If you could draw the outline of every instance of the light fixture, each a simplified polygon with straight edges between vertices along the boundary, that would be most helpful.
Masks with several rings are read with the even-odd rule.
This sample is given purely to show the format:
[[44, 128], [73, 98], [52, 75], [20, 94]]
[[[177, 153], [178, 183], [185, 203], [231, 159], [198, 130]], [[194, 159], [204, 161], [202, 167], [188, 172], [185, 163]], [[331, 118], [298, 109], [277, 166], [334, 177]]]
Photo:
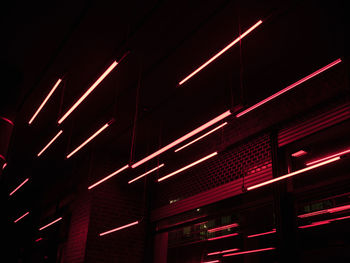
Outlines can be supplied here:
[[6, 162], [5, 162], [2, 167], [2, 171], [3, 170], [6, 168], [7, 164]]
[[29, 125], [32, 124], [32, 123], [36, 117], [42, 109], [56, 89], [59, 85], [61, 83], [62, 79], [58, 79], [57, 81], [49, 93], [39, 107], [32, 117], [29, 121], [28, 123]]
[[63, 132], [61, 129], [50, 141], [37, 155], [38, 157], [52, 144]]
[[221, 261], [218, 260], [214, 260], [210, 261], [204, 261], [201, 263], [217, 263]]
[[267, 248], [259, 249], [244, 251], [233, 253], [223, 255], [223, 257], [227, 257], [239, 255], [248, 254], [256, 253], [261, 252], [275, 250], [275, 248], [274, 247], [271, 247]]
[[273, 229], [273, 230], [261, 233], [254, 234], [246, 236], [248, 237], [246, 238], [250, 238], [262, 236], [271, 234], [276, 233], [276, 229]]
[[138, 180], [151, 173], [159, 169], [164, 166], [164, 164], [160, 164], [162, 165], [159, 165], [156, 167], [152, 169], [137, 177], [129, 181], [128, 184], [130, 184]]
[[198, 141], [212, 133], [226, 125], [227, 125], [227, 122], [224, 122], [224, 123], [213, 129], [199, 137], [188, 143], [175, 150], [174, 152], [177, 152], [181, 150]]
[[240, 226], [236, 223], [232, 223], [234, 224], [230, 224], [228, 225], [222, 226], [215, 228], [209, 229], [208, 232], [210, 233], [219, 231], [231, 228], [237, 227]]
[[16, 223], [22, 219], [29, 214], [29, 211], [27, 212], [15, 220], [14, 219], [14, 223]]
[[234, 249], [231, 249], [219, 251], [208, 253], [207, 256], [217, 255], [226, 253], [238, 251], [240, 249], [236, 248], [232, 248]]
[[171, 173], [165, 176], [158, 179], [157, 181], [160, 182], [164, 180], [169, 178], [170, 177], [188, 169], [200, 163], [217, 155], [219, 153], [215, 152], [198, 160], [186, 166]]
[[220, 121], [224, 119], [232, 114], [230, 110], [227, 110], [227, 111], [218, 116], [210, 121], [204, 124], [187, 134], [183, 136], [171, 143], [167, 145], [150, 155], [142, 159], [131, 166], [133, 168], [135, 168], [144, 163], [150, 160], [168, 150], [183, 142], [184, 141], [197, 134], [211, 126]]
[[124, 166], [111, 174], [95, 183], [87, 188], [89, 189], [89, 190], [104, 182], [105, 181], [125, 170], [130, 167], [128, 166], [130, 165], [126, 165]]
[[17, 187], [8, 195], [11, 196], [18, 190], [26, 183], [28, 182], [29, 178], [26, 179]]
[[331, 221], [329, 220], [324, 220], [322, 221], [314, 222], [310, 224], [306, 225], [300, 226], [297, 228], [303, 229], [307, 228], [314, 227], [327, 224], [331, 223]]
[[87, 144], [92, 140], [99, 134], [107, 128], [111, 123], [111, 121], [109, 122], [104, 125], [92, 135], [86, 140], [70, 153], [65, 157], [68, 159], [72, 156]]
[[183, 84], [199, 72], [227, 51], [245, 37], [252, 31], [256, 28], [261, 24], [262, 24], [262, 20], [260, 20], [252, 26], [241, 35], [238, 37], [223, 49], [217, 53], [211, 58], [199, 67], [186, 77], [178, 83], [181, 85]]
[[296, 152], [291, 154], [291, 156], [297, 158], [307, 154], [307, 152], [303, 150], [300, 150]]
[[2, 155], [0, 153], [0, 159], [1, 159], [5, 162], [6, 162], [6, 158]]
[[283, 94], [301, 84], [321, 73], [336, 65], [341, 62], [342, 62], [340, 58], [318, 70], [314, 72], [294, 83], [290, 85], [276, 93], [259, 102], [237, 114], [236, 117], [238, 118], [253, 110], [270, 101]]
[[1, 119], [13, 126], [14, 126], [13, 120], [12, 122], [10, 119], [9, 119], [5, 117], [0, 116], [0, 120]]
[[298, 215], [299, 218], [305, 218], [314, 216], [322, 214], [331, 213], [341, 212], [343, 211], [350, 210], [350, 205], [342, 205], [344, 206], [340, 206], [332, 208], [321, 210], [304, 214]]
[[307, 166], [313, 165], [326, 160], [336, 157], [344, 155], [348, 153], [350, 153], [350, 149], [349, 149], [342, 151], [319, 159], [309, 162], [307, 162], [306, 165]]
[[215, 237], [209, 238], [206, 240], [211, 241], [220, 239], [227, 238], [231, 237], [236, 236], [239, 234], [237, 233], [233, 233], [231, 234], [226, 235]]
[[316, 168], [333, 162], [340, 160], [340, 157], [336, 157], [316, 164], [312, 166], [307, 167], [285, 175], [269, 180], [258, 184], [247, 188], [248, 191], [251, 190], [279, 181], [289, 178], [295, 175], [300, 174], [305, 172]]
[[39, 231], [43, 230], [52, 225], [60, 221], [61, 219], [62, 221], [62, 217], [60, 217], [55, 220], [44, 226], [40, 228], [39, 227]]
[[38, 242], [44, 239], [40, 237], [41, 238], [36, 239], [35, 242]]
[[116, 228], [105, 232], [99, 234], [99, 236], [103, 236], [111, 233], [114, 232], [130, 227], [138, 224], [139, 222], [140, 221], [136, 221], [131, 223], [130, 223], [126, 225], [119, 227]]

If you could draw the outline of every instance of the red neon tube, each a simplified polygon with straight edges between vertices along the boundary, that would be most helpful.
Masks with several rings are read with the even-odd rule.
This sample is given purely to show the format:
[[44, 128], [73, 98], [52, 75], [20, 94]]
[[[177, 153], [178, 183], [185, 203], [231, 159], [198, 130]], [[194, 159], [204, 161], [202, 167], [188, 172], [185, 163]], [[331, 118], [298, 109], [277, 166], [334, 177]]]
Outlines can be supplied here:
[[14, 219], [14, 223], [16, 223], [22, 219], [29, 214], [29, 211], [27, 212], [15, 220]]
[[181, 150], [198, 141], [214, 132], [219, 129], [228, 124], [226, 123], [228, 122], [224, 122], [224, 123], [213, 129], [201, 136], [188, 143], [183, 146], [182, 146], [174, 151], [175, 152], [177, 152]]
[[41, 238], [36, 239], [35, 242], [38, 242], [44, 239], [40, 237]]
[[204, 161], [217, 155], [219, 153], [215, 152], [211, 154], [196, 161], [195, 162], [188, 165], [169, 174], [165, 176], [158, 179], [157, 181], [160, 182], [166, 179], [167, 179], [172, 176], [177, 174], [190, 168]]
[[60, 136], [63, 132], [61, 129], [50, 141], [37, 155], [38, 157], [45, 151], [46, 151], [47, 148]]
[[2, 170], [4, 170], [7, 165], [7, 163], [4, 163], [2, 167]]
[[50, 223], [40, 228], [39, 227], [39, 231], [40, 231], [47, 228], [48, 227], [60, 221], [61, 219], [62, 221], [62, 217], [60, 217]]
[[239, 234], [237, 233], [234, 233], [226, 235], [210, 238], [206, 239], [209, 241], [221, 239], [231, 237], [236, 236]]
[[229, 110], [213, 119], [187, 134], [181, 137], [175, 141], [169, 144], [150, 155], [137, 162], [130, 167], [135, 168], [144, 163], [150, 160], [168, 150], [183, 142], [184, 141], [197, 134], [211, 126], [227, 117], [231, 115], [231, 111]]
[[234, 224], [231, 224], [215, 228], [209, 229], [208, 232], [211, 233], [227, 229], [236, 227], [240, 226], [236, 223], [232, 223]]
[[251, 190], [279, 181], [289, 178], [295, 175], [300, 174], [305, 172], [316, 168], [333, 162], [340, 160], [340, 157], [336, 157], [320, 163], [316, 164], [312, 166], [307, 167], [285, 175], [281, 176], [277, 178], [272, 179], [247, 188], [248, 191]]
[[129, 181], [128, 184], [130, 184], [138, 180], [151, 173], [159, 169], [165, 165], [163, 164], [160, 165], [154, 168], [139, 176]]
[[217, 260], [213, 260], [211, 261], [205, 261], [201, 263], [217, 263], [221, 261]]
[[336, 157], [349, 153], [350, 153], [350, 149], [346, 149], [348, 150], [345, 150], [341, 152], [339, 152], [335, 154], [330, 155], [320, 159], [316, 160], [306, 163], [306, 167], [307, 166], [313, 165], [326, 160]]
[[138, 221], [134, 221], [136, 222], [133, 222], [129, 224], [113, 229], [99, 234], [99, 236], [103, 236], [111, 233], [114, 232], [130, 227], [134, 225], [136, 225], [140, 222]]
[[6, 162], [6, 158], [4, 156], [0, 154], [0, 159], [4, 159], [2, 160]]
[[291, 156], [297, 158], [307, 154], [307, 152], [303, 150], [300, 150], [292, 154], [291, 155]]
[[226, 253], [238, 251], [240, 249], [236, 248], [232, 248], [234, 249], [230, 249], [221, 251], [212, 252], [207, 254], [207, 256], [217, 255]]
[[18, 190], [26, 183], [28, 182], [29, 178], [26, 179], [16, 188], [8, 195], [11, 196]]
[[60, 124], [77, 108], [86, 98], [104, 79], [118, 64], [117, 60], [116, 62], [115, 60], [108, 68], [94, 83], [74, 104], [58, 121], [58, 124]]
[[32, 117], [29, 121], [28, 124], [30, 125], [34, 120], [39, 113], [47, 102], [56, 89], [59, 85], [61, 83], [62, 79], [58, 79], [57, 81], [49, 93], [39, 107]]
[[10, 119], [0, 116], [0, 120], [1, 119], [13, 126], [14, 126], [14, 124]]
[[343, 211], [350, 210], [350, 205], [342, 205], [344, 206], [340, 206], [328, 209], [321, 210], [304, 214], [298, 215], [299, 218], [304, 218], [311, 217], [317, 215], [329, 213], [334, 213]]
[[321, 73], [336, 65], [341, 62], [342, 62], [340, 58], [331, 63], [316, 71], [296, 82], [290, 85], [276, 93], [259, 102], [243, 111], [237, 114], [236, 117], [238, 118], [253, 110], [283, 94], [301, 84]]
[[74, 150], [65, 157], [68, 159], [76, 153], [87, 144], [103, 131], [112, 123], [109, 122], [104, 125], [92, 135], [80, 145]]
[[124, 166], [111, 174], [99, 181], [92, 185], [88, 187], [89, 190], [104, 182], [105, 181], [125, 170], [130, 167], [128, 166], [130, 165], [126, 165]]
[[265, 235], [276, 233], [276, 230], [274, 229], [271, 231], [260, 233], [249, 235], [248, 234], [247, 238], [251, 238]]
[[195, 75], [219, 57], [236, 44], [245, 37], [252, 31], [257, 28], [261, 23], [262, 25], [262, 20], [260, 20], [252, 26], [246, 31], [241, 35], [238, 37], [223, 49], [199, 67], [186, 77], [178, 83], [180, 84], [179, 85], [185, 84], [184, 83]]
[[329, 220], [323, 220], [325, 221], [314, 222], [308, 225], [299, 226], [298, 228], [302, 229], [307, 228], [318, 226], [328, 224], [332, 222]]
[[245, 251], [234, 253], [227, 254], [223, 255], [223, 257], [227, 257], [239, 255], [246, 254], [250, 254], [254, 253], [268, 251], [276, 249], [274, 247], [270, 247], [268, 248], [259, 249], [253, 250]]

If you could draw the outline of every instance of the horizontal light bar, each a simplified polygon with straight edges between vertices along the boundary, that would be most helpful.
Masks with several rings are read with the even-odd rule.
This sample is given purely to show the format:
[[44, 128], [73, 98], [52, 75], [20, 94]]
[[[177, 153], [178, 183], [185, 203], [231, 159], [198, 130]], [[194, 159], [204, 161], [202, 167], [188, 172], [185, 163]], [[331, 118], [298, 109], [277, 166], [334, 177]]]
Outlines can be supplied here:
[[260, 233], [249, 235], [248, 234], [247, 238], [251, 238], [260, 236], [267, 235], [271, 234], [276, 233], [276, 230], [274, 229], [271, 231]]
[[132, 165], [132, 168], [135, 168], [144, 163], [150, 160], [164, 152], [172, 148], [186, 140], [211, 126], [227, 117], [231, 115], [231, 111], [229, 110], [228, 110], [215, 118], [199, 127], [187, 134], [181, 137], [175, 141], [169, 144], [150, 155], [146, 157]]
[[211, 154], [196, 161], [195, 162], [188, 165], [169, 174], [165, 176], [158, 179], [157, 181], [160, 182], [166, 179], [167, 179], [172, 176], [177, 174], [190, 168], [204, 161], [217, 155], [219, 153], [215, 152]]
[[270, 247], [268, 248], [259, 249], [253, 250], [245, 251], [234, 253], [227, 254], [223, 255], [223, 257], [227, 257], [239, 255], [248, 254], [256, 253], [261, 252], [273, 250], [275, 250], [275, 248], [274, 247]]
[[237, 233], [233, 233], [231, 234], [226, 235], [210, 238], [206, 239], [209, 241], [211, 241], [221, 239], [231, 237], [236, 236], [239, 234]]
[[38, 242], [44, 239], [40, 237], [41, 238], [36, 239], [35, 242]]
[[14, 219], [14, 223], [16, 223], [22, 219], [29, 214], [29, 211], [27, 212], [15, 220]]
[[40, 228], [39, 227], [39, 231], [40, 231], [47, 228], [48, 227], [60, 221], [61, 219], [62, 221], [62, 217], [60, 217], [50, 223]]
[[116, 62], [115, 60], [108, 68], [93, 84], [82, 96], [83, 97], [80, 97], [68, 111], [58, 120], [58, 124], [60, 124], [77, 108], [86, 98], [103, 80], [118, 64], [117, 60]]
[[26, 183], [29, 181], [29, 178], [26, 179], [16, 188], [8, 195], [11, 196], [18, 190]]
[[340, 217], [331, 219], [330, 221], [338, 221], [348, 219], [350, 219], [350, 216], [343, 216], [345, 217]]
[[47, 148], [60, 136], [63, 132], [61, 129], [50, 141], [37, 155], [38, 157], [45, 151], [46, 151]]
[[104, 130], [111, 124], [109, 123], [107, 123], [104, 125], [97, 131], [86, 140], [74, 150], [65, 157], [68, 159], [72, 156], [87, 144], [92, 140], [99, 134]]
[[219, 251], [208, 253], [207, 256], [217, 255], [226, 253], [238, 251], [240, 249], [236, 248], [232, 248], [234, 249], [231, 249]]
[[210, 233], [219, 231], [231, 228], [232, 228], [240, 226], [236, 223], [232, 223], [234, 224], [231, 224], [215, 228], [209, 229], [208, 232]]
[[227, 122], [224, 122], [224, 123], [213, 129], [201, 136], [190, 142], [179, 148], [174, 151], [175, 152], [177, 152], [181, 150], [198, 141], [212, 133], [226, 125], [227, 125]]
[[303, 229], [307, 228], [314, 227], [327, 224], [331, 223], [331, 221], [327, 220], [323, 220], [325, 221], [314, 222], [308, 225], [299, 226], [298, 228]]
[[255, 109], [268, 102], [285, 93], [299, 85], [303, 83], [321, 73], [336, 65], [341, 62], [342, 62], [340, 58], [318, 70], [314, 72], [294, 83], [290, 85], [276, 93], [259, 102], [243, 111], [237, 114], [236, 117], [238, 118]]
[[138, 224], [139, 222], [140, 221], [136, 221], [134, 222], [133, 222], [129, 224], [113, 229], [99, 234], [99, 236], [103, 236], [111, 233], [114, 232], [130, 227]]
[[343, 211], [350, 210], [350, 205], [343, 205], [345, 206], [340, 206], [328, 209], [321, 210], [304, 214], [298, 215], [299, 218], [305, 218], [314, 216], [322, 214], [330, 213], [334, 213]]
[[291, 156], [297, 158], [307, 154], [307, 152], [303, 150], [300, 150], [292, 154], [291, 155]]
[[350, 153], [350, 149], [346, 149], [348, 150], [344, 150], [344, 151], [333, 154], [320, 159], [316, 160], [306, 163], [306, 167], [307, 166], [313, 165], [326, 160], [336, 157], [349, 153]]
[[10, 119], [0, 116], [0, 120], [1, 119], [10, 124], [13, 126], [14, 126], [13, 120], [12, 122]]
[[59, 85], [61, 83], [62, 79], [58, 79], [57, 81], [49, 93], [39, 107], [32, 117], [29, 121], [28, 123], [29, 125], [32, 124], [32, 123], [36, 117], [42, 109], [56, 89]]
[[126, 165], [124, 166], [111, 174], [99, 181], [92, 185], [88, 187], [89, 190], [104, 182], [105, 181], [125, 170], [130, 167], [128, 166], [130, 165]]
[[300, 174], [305, 172], [316, 168], [333, 162], [340, 160], [340, 157], [336, 157], [320, 163], [316, 164], [312, 166], [307, 167], [285, 175], [281, 176], [277, 178], [272, 179], [247, 188], [248, 191], [251, 190], [279, 181], [289, 178], [295, 175]]
[[217, 263], [221, 261], [218, 260], [214, 260], [210, 261], [204, 261], [201, 263]]
[[238, 37], [223, 49], [203, 64], [190, 74], [178, 83], [181, 85], [183, 84], [199, 72], [215, 60], [236, 44], [245, 37], [252, 31], [256, 28], [261, 24], [262, 24], [262, 20], [260, 20], [252, 26], [246, 31], [241, 35]]
[[154, 168], [139, 176], [129, 181], [128, 184], [130, 184], [136, 181], [137, 180], [138, 180], [151, 173], [159, 169], [165, 165], [163, 164], [160, 165]]

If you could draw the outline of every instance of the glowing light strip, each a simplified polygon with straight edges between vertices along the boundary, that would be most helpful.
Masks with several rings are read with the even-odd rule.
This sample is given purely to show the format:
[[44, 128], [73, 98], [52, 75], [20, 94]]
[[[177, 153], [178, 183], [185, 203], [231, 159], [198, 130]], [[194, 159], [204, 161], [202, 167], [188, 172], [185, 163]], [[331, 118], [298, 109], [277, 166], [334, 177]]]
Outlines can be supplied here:
[[341, 220], [350, 219], [350, 216], [343, 216], [345, 217], [340, 217], [331, 219], [330, 221], [337, 221]]
[[350, 153], [350, 149], [346, 149], [348, 150], [345, 150], [341, 152], [335, 153], [337, 154], [330, 155], [320, 159], [316, 160], [306, 163], [306, 166], [310, 166], [311, 165], [316, 164], [323, 161], [336, 157], [349, 153]]
[[124, 166], [118, 170], [109, 175], [101, 180], [92, 185], [88, 187], [89, 190], [93, 188], [107, 180], [119, 173], [123, 171], [128, 168], [129, 168], [129, 165], [126, 165]]
[[100, 84], [103, 80], [118, 64], [117, 60], [116, 62], [115, 60], [108, 68], [95, 82], [82, 96], [81, 98], [76, 101], [72, 107], [59, 119], [58, 124], [60, 124], [73, 112], [88, 95]]
[[29, 214], [29, 211], [27, 212], [14, 221], [14, 223], [16, 223], [23, 218]]
[[62, 217], [60, 217], [50, 223], [40, 228], [39, 227], [39, 231], [40, 231], [47, 228], [48, 227], [60, 221], [61, 219], [62, 221]]
[[256, 28], [261, 24], [262, 24], [262, 20], [260, 20], [252, 26], [246, 31], [241, 35], [238, 37], [223, 49], [207, 61], [199, 67], [186, 77], [178, 83], [181, 85], [185, 83], [188, 80], [207, 66], [216, 59], [223, 54], [233, 46], [236, 44], [245, 37], [252, 31]]
[[238, 251], [239, 249], [237, 248], [233, 248], [235, 249], [231, 249], [220, 251], [208, 253], [207, 256], [217, 255], [226, 253]]
[[209, 241], [221, 239], [231, 237], [236, 236], [239, 234], [237, 233], [233, 233], [231, 234], [225, 235], [217, 237], [210, 238], [206, 239]]
[[318, 226], [328, 224], [332, 222], [328, 220], [323, 220], [325, 221], [314, 222], [308, 225], [299, 226], [298, 228], [302, 229], [307, 228]]
[[2, 167], [2, 170], [4, 170], [7, 165], [7, 163], [4, 163]]
[[211, 261], [204, 261], [201, 263], [217, 263], [221, 261], [218, 260], [215, 260]]
[[6, 158], [2, 155], [0, 153], [0, 159], [1, 159], [6, 162]]
[[158, 179], [157, 181], [160, 182], [166, 179], [167, 179], [172, 176], [177, 174], [190, 168], [204, 161], [217, 155], [219, 153], [215, 152], [211, 154], [196, 161], [195, 162], [188, 165], [169, 174], [165, 176]]
[[265, 235], [276, 233], [276, 230], [274, 229], [271, 231], [260, 233], [249, 235], [248, 234], [247, 238], [251, 238]]
[[91, 136], [80, 145], [74, 150], [65, 157], [68, 159], [72, 156], [87, 144], [92, 140], [99, 134], [104, 130], [111, 124], [109, 123], [107, 123], [103, 126]]
[[226, 122], [222, 124], [208, 132], [201, 136], [188, 143], [181, 147], [175, 150], [174, 152], [177, 152], [181, 150], [198, 141], [212, 133], [226, 125], [227, 125], [227, 122]]
[[209, 233], [215, 232], [226, 229], [231, 228], [237, 227], [240, 226], [236, 223], [232, 223], [234, 224], [231, 224], [215, 228], [213, 228], [208, 230]]
[[14, 126], [14, 124], [10, 119], [0, 116], [0, 119], [5, 120], [3, 121], [7, 122], [13, 126]]
[[63, 132], [63, 130], [61, 130], [53, 137], [55, 138], [52, 138], [48, 144], [37, 154], [38, 157], [54, 142]]
[[135, 168], [144, 163], [150, 160], [164, 152], [172, 148], [186, 140], [211, 126], [227, 117], [231, 115], [231, 111], [229, 110], [227, 111], [208, 122], [199, 127], [191, 132], [185, 135], [173, 142], [169, 144], [150, 155], [137, 162], [130, 167]]
[[300, 150], [292, 154], [291, 155], [291, 156], [297, 158], [307, 154], [307, 152], [303, 150]]
[[41, 238], [36, 239], [35, 242], [38, 242], [44, 239], [40, 237]]
[[246, 254], [250, 254], [254, 253], [267, 251], [274, 250], [276, 249], [274, 247], [270, 247], [268, 248], [259, 249], [253, 250], [245, 251], [234, 253], [227, 254], [223, 255], [223, 257], [227, 257], [239, 255]]
[[111, 233], [114, 232], [130, 227], [134, 225], [136, 225], [140, 222], [138, 221], [134, 221], [136, 222], [133, 222], [129, 224], [113, 229], [99, 234], [99, 236], [103, 236]]
[[130, 184], [136, 181], [137, 180], [138, 180], [147, 175], [159, 169], [165, 165], [163, 164], [160, 165], [154, 168], [139, 176], [129, 181], [128, 184]]
[[331, 63], [316, 71], [312, 73], [298, 81], [290, 85], [276, 93], [259, 102], [243, 111], [237, 114], [236, 117], [238, 118], [255, 109], [266, 103], [279, 96], [283, 94], [297, 86], [303, 83], [317, 75], [323, 72], [341, 62], [342, 62], [340, 58]]
[[28, 182], [29, 178], [26, 179], [16, 188], [8, 195], [11, 196], [19, 189], [26, 183]]
[[277, 178], [272, 179], [247, 188], [248, 191], [251, 190], [279, 181], [286, 179], [295, 175], [300, 174], [305, 172], [316, 168], [333, 162], [340, 160], [340, 157], [336, 157], [326, 161], [304, 168], [288, 174], [281, 176]]
[[298, 215], [299, 218], [304, 218], [311, 217], [317, 215], [329, 213], [334, 213], [343, 211], [348, 210], [350, 210], [350, 205], [343, 205], [345, 206], [341, 206], [328, 209], [321, 210], [304, 214]]
[[47, 102], [56, 89], [60, 83], [61, 83], [62, 79], [58, 79], [54, 86], [46, 97], [37, 110], [29, 121], [28, 124], [30, 125], [34, 120], [39, 113]]

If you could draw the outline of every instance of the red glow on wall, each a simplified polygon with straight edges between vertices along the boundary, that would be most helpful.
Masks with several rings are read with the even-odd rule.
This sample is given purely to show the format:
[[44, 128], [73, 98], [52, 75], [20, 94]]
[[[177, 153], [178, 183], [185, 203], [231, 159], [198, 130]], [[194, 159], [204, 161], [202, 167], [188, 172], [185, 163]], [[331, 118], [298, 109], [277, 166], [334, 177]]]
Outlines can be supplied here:
[[107, 180], [111, 178], [117, 174], [118, 174], [123, 171], [127, 169], [128, 167], [129, 169], [129, 165], [126, 165], [124, 166], [111, 174], [95, 183], [87, 188], [89, 189], [89, 190], [93, 188]]
[[86, 140], [70, 153], [65, 157], [68, 159], [76, 153], [87, 144], [103, 131], [112, 123], [109, 122], [104, 125], [92, 135]]
[[307, 152], [303, 150], [300, 150], [292, 154], [291, 155], [291, 156], [297, 158], [307, 154]]
[[13, 126], [14, 126], [13, 120], [12, 122], [10, 119], [9, 119], [5, 117], [0, 116], [0, 120], [1, 119]]
[[29, 211], [27, 212], [15, 220], [14, 219], [14, 223], [16, 223], [22, 219], [29, 214]]
[[224, 122], [224, 123], [213, 129], [201, 136], [186, 144], [175, 150], [174, 152], [177, 152], [185, 148], [198, 141], [214, 132], [219, 129], [225, 126], [226, 124], [227, 126], [227, 122]]
[[231, 252], [239, 251], [239, 250], [238, 248], [235, 248], [231, 249], [219, 251], [208, 253], [207, 256], [217, 255]]
[[105, 232], [99, 234], [99, 236], [103, 236], [117, 231], [133, 226], [138, 224], [139, 222], [140, 221], [137, 221], [130, 223], [126, 225], [119, 227], [116, 228]]
[[162, 148], [150, 155], [142, 159], [131, 166], [133, 168], [135, 168], [144, 163], [150, 160], [168, 150], [183, 142], [193, 136], [197, 134], [211, 126], [231, 115], [231, 111], [229, 110], [227, 111], [208, 122], [204, 124], [187, 134], [183, 136], [171, 143]]
[[219, 153], [215, 152], [198, 160], [186, 166], [171, 173], [165, 176], [158, 179], [157, 181], [160, 182], [179, 173], [188, 169], [198, 164], [215, 156]]
[[250, 238], [262, 236], [271, 234], [276, 233], [276, 231], [274, 228], [273, 230], [265, 232], [255, 234], [249, 235], [248, 234], [247, 238]]
[[152, 169], [137, 177], [129, 181], [128, 184], [130, 184], [140, 179], [153, 172], [159, 169], [164, 166], [164, 164], [160, 164], [162, 165], [159, 165], [156, 167]]
[[340, 157], [336, 157], [316, 164], [312, 166], [307, 167], [285, 175], [269, 180], [247, 188], [248, 191], [251, 190], [267, 185], [289, 178], [298, 174], [300, 174], [324, 165], [340, 160]]
[[37, 155], [38, 157], [44, 152], [45, 152], [48, 147], [60, 136], [63, 132], [61, 129], [50, 141]]
[[118, 64], [117, 60], [116, 62], [115, 60], [102, 75], [94, 82], [92, 86], [90, 86], [86, 92], [81, 96], [67, 112], [58, 120], [58, 124], [60, 124], [77, 108], [86, 98], [104, 79]]
[[234, 228], [240, 226], [236, 223], [232, 223], [234, 224], [230, 224], [228, 225], [222, 226], [215, 228], [209, 229], [208, 232], [211, 233], [227, 229]]
[[321, 210], [304, 214], [298, 215], [299, 218], [305, 218], [314, 216], [322, 214], [331, 213], [341, 212], [343, 211], [350, 210], [350, 205], [344, 205], [342, 206], [336, 207], [328, 209]]
[[259, 102], [243, 111], [237, 114], [236, 117], [238, 118], [259, 107], [268, 102], [285, 93], [303, 83], [321, 73], [336, 65], [341, 62], [342, 62], [340, 58], [331, 63], [316, 71], [310, 74], [296, 82], [290, 85], [276, 93]]
[[11, 196], [18, 190], [26, 183], [29, 181], [29, 178], [26, 179], [16, 188], [8, 195]]
[[268, 248], [258, 249], [254, 250], [242, 251], [240, 252], [227, 254], [223, 255], [223, 257], [238, 256], [236, 255], [251, 254], [261, 252], [275, 250], [275, 248], [274, 247], [270, 247]]
[[210, 241], [217, 240], [225, 238], [227, 238], [239, 235], [238, 233], [231, 233], [233, 234], [229, 234], [221, 236], [209, 238], [206, 240]]
[[45, 105], [51, 96], [55, 91], [57, 87], [58, 87], [62, 80], [63, 79], [58, 79], [57, 81], [49, 93], [39, 107], [32, 117], [29, 121], [28, 124], [30, 125], [34, 120], [39, 113]]
[[245, 37], [251, 32], [255, 29], [260, 25], [262, 24], [262, 20], [260, 20], [252, 26], [241, 35], [238, 37], [223, 49], [216, 54], [211, 58], [199, 67], [186, 77], [178, 83], [181, 85], [183, 84], [199, 72], [215, 60], [227, 51]]
[[44, 226], [40, 228], [39, 227], [39, 231], [43, 230], [52, 225], [60, 221], [61, 219], [62, 221], [62, 217], [60, 217], [55, 220]]
[[344, 155], [350, 153], [350, 149], [348, 149], [325, 157], [309, 162], [306, 163], [306, 166], [308, 166], [316, 164], [327, 160], [332, 158]]

